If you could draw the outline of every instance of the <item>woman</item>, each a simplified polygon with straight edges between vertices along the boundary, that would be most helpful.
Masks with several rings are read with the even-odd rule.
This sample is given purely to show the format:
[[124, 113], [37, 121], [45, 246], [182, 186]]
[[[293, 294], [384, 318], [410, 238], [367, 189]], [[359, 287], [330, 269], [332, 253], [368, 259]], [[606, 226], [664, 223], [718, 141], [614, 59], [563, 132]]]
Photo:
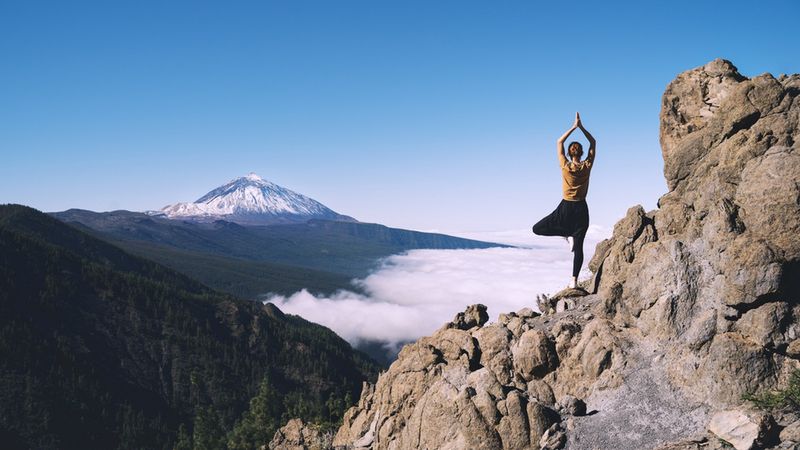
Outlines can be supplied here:
[[[576, 113], [575, 123], [557, 142], [558, 156], [562, 174], [562, 182], [563, 198], [558, 206], [552, 213], [535, 224], [532, 229], [534, 234], [546, 236], [553, 236], [572, 237], [573, 266], [572, 277], [569, 287], [577, 289], [577, 278], [584, 260], [583, 249], [583, 243], [589, 224], [588, 206], [585, 199], [588, 191], [589, 179], [595, 156], [596, 142], [592, 135], [583, 127], [579, 114]], [[585, 160], [580, 159], [583, 154], [582, 145], [577, 142], [571, 142], [568, 147], [568, 159], [564, 153], [564, 143], [569, 136], [576, 128], [580, 128], [590, 143], [588, 154]]]

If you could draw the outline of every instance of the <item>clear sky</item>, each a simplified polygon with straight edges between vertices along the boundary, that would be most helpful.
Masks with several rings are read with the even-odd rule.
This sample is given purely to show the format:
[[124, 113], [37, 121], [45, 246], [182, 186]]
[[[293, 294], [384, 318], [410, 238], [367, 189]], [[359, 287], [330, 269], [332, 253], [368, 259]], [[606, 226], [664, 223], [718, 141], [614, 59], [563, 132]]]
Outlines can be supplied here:
[[667, 83], [678, 73], [720, 57], [731, 60], [745, 76], [800, 72], [800, 3], [796, 0], [752, 2], [719, 1], [631, 2], [348, 1], [152, 2], [2, 1], [0, 12], [0, 203], [23, 203], [49, 212], [75, 207], [100, 211], [157, 209], [169, 203], [194, 200], [216, 186], [252, 171], [267, 179], [317, 199], [338, 212], [368, 221], [406, 228], [472, 231], [528, 228], [561, 200], [554, 141], [570, 126], [577, 110], [598, 141], [598, 154], [588, 198], [593, 223], [609, 227], [636, 202], [651, 210], [665, 189], [658, 137], [659, 100]]

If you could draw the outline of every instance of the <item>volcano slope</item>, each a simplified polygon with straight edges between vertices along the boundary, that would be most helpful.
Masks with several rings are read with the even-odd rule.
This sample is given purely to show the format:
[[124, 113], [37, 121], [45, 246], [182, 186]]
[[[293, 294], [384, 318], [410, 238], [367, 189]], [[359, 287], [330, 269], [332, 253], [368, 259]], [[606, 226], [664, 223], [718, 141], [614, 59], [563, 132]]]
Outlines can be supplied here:
[[475, 304], [433, 334], [403, 348], [397, 361], [371, 385], [365, 385], [358, 405], [349, 410], [332, 444], [341, 448], [404, 449], [527, 449], [566, 447], [572, 449], [715, 448], [730, 444], [739, 449], [791, 445], [800, 426], [794, 414], [759, 411], [742, 396], [785, 386], [800, 357], [800, 103], [800, 75], [774, 77], [768, 73], [747, 79], [730, 62], [719, 59], [681, 74], [665, 88], [660, 116], [660, 136], [668, 193], [661, 197], [656, 210], [648, 212], [635, 205], [615, 227], [611, 238], [600, 243], [590, 266], [595, 275], [590, 296], [560, 299], [553, 312], [541, 315], [527, 308], [487, 324], [485, 307]]

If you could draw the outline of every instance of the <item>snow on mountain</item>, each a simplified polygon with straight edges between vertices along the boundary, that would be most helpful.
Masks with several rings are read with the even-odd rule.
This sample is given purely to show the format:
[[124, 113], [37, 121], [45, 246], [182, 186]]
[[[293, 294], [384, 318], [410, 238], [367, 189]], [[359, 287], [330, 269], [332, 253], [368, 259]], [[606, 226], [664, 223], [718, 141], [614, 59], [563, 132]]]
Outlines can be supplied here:
[[205, 222], [217, 220], [224, 220], [246, 224], [255, 224], [305, 222], [310, 219], [323, 219], [349, 221], [356, 221], [353, 218], [338, 214], [317, 201], [264, 179], [253, 172], [245, 176], [237, 178], [224, 185], [213, 190], [192, 203], [178, 203], [169, 205], [154, 213], [172, 219], [187, 219]]

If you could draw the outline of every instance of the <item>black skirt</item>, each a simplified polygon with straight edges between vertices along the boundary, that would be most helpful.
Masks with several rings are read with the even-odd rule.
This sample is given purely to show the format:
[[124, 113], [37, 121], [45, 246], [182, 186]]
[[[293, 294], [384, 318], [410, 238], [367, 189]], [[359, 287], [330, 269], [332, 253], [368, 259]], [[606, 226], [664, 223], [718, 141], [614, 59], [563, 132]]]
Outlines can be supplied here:
[[577, 201], [572, 201], [562, 200], [553, 212], [536, 223], [532, 228], [534, 234], [546, 236], [556, 236], [571, 237], [582, 240], [588, 230], [589, 220], [588, 206], [585, 200]]

